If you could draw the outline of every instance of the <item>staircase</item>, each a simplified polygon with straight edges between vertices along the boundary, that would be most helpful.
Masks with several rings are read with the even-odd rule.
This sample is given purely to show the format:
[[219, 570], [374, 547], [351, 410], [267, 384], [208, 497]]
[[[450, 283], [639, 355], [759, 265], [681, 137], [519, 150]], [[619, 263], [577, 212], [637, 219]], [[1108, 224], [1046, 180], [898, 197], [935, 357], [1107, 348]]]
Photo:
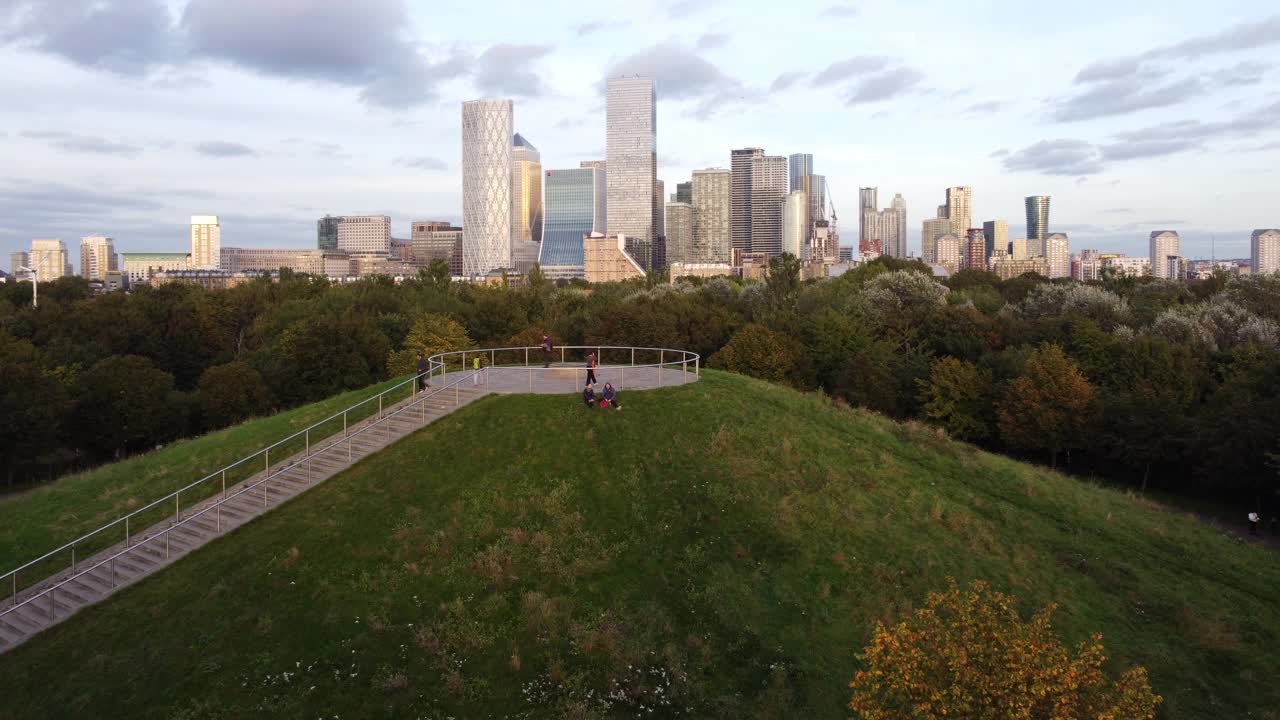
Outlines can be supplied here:
[[0, 609], [0, 654], [7, 651], [80, 610], [157, 571], [229, 531], [247, 523], [437, 419], [489, 393], [483, 385], [474, 386], [469, 371], [443, 388], [414, 395], [343, 431], [314, 443], [306, 450], [267, 467], [255, 475], [202, 502], [176, 512], [174, 516], [89, 557], [17, 594]]

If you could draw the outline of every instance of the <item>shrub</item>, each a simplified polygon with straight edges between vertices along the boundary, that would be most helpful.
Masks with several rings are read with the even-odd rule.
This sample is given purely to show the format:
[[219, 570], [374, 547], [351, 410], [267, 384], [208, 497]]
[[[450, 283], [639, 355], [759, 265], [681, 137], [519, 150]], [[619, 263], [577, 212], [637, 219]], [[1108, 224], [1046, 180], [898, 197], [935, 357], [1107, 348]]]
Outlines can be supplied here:
[[964, 591], [952, 581], [945, 592], [929, 594], [927, 606], [891, 629], [878, 624], [872, 640], [860, 656], [864, 666], [850, 684], [854, 694], [848, 708], [861, 720], [915, 720], [919, 718], [1047, 719], [1092, 718], [1099, 720], [1151, 720], [1162, 700], [1150, 687], [1145, 669], [1135, 666], [1113, 683], [1101, 669], [1105, 659], [1101, 634], [1095, 634], [1072, 652], [1058, 641], [1050, 622], [1053, 604], [1025, 622], [1015, 608], [1015, 598], [991, 590], [984, 582], [976, 582]]
[[774, 331], [762, 325], [752, 323], [747, 325], [735, 334], [727, 345], [709, 359], [709, 366], [776, 382], [784, 382], [790, 379], [797, 368], [800, 349], [788, 335]]
[[417, 374], [416, 357], [420, 353], [428, 357], [435, 354], [468, 349], [474, 346], [463, 326], [449, 316], [438, 314], [428, 314], [417, 320], [410, 331], [402, 350], [394, 351], [389, 355], [387, 363], [389, 374], [393, 376]]

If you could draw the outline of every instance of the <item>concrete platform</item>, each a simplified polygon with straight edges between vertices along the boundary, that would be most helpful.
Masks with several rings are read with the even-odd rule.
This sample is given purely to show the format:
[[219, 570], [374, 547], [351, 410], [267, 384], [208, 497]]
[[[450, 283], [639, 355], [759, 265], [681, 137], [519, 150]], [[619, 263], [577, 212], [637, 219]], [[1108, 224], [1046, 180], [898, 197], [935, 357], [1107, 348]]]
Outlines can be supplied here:
[[[536, 367], [492, 367], [484, 369], [480, 387], [494, 393], [572, 394], [582, 392], [586, 379], [586, 366], [554, 364], [550, 368]], [[602, 365], [596, 368], [597, 394], [605, 383], [610, 381], [619, 392], [653, 389], [696, 382], [698, 378], [691, 365], [687, 373], [679, 366], [658, 368], [621, 365]], [[447, 386], [465, 374], [455, 371], [432, 380], [433, 387]]]

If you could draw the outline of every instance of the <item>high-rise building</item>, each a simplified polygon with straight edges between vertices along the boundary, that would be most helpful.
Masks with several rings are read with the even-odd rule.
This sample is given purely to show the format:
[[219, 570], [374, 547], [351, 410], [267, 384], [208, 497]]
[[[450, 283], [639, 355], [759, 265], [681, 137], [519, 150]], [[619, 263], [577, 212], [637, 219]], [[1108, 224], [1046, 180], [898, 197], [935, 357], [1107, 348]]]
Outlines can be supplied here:
[[185, 253], [121, 253], [122, 270], [127, 277], [130, 285], [150, 283], [153, 277], [158, 273], [184, 271], [190, 269], [190, 255]]
[[692, 193], [693, 184], [691, 180], [686, 182], [681, 182], [677, 184], [677, 190], [674, 195], [675, 201], [693, 204]]
[[37, 282], [51, 281], [71, 274], [68, 270], [69, 263], [65, 243], [59, 239], [49, 239], [45, 240], [33, 240], [29, 256], [30, 262], [28, 266], [37, 271]]
[[797, 153], [789, 156], [788, 160], [789, 170], [789, 191], [803, 190], [808, 193], [810, 189], [807, 185], [807, 178], [813, 175], [813, 155], [806, 153]]
[[1011, 259], [1020, 261], [1035, 257], [1030, 251], [1030, 241], [1026, 239], [1014, 239], [1009, 242], [1008, 252]]
[[971, 187], [965, 186], [949, 187], [946, 192], [947, 202], [947, 216], [951, 221], [951, 232], [962, 238], [972, 226], [971, 219], [972, 193]]
[[951, 272], [956, 272], [961, 268], [962, 256], [962, 240], [956, 235], [949, 232], [936, 239], [936, 259], [932, 264], [940, 265], [946, 268]]
[[783, 202], [787, 192], [787, 159], [782, 156], [765, 156], [753, 157], [751, 183], [751, 247], [753, 252], [763, 252], [772, 256], [782, 253], [782, 218]]
[[367, 216], [353, 216], [337, 216], [336, 250], [354, 254], [387, 256], [390, 252], [391, 236], [391, 218], [385, 215]]
[[221, 244], [220, 231], [220, 224], [217, 216], [191, 216], [191, 265], [192, 269], [202, 270], [219, 269]]
[[731, 261], [733, 245], [731, 214], [732, 204], [732, 172], [725, 169], [714, 168], [694, 171], [692, 181], [692, 203], [694, 208], [693, 263], [727, 263]]
[[782, 252], [791, 254], [797, 258], [801, 258], [809, 236], [809, 229], [806, 223], [808, 208], [808, 201], [807, 194], [802, 190], [795, 190], [785, 196], [783, 207], [782, 226]]
[[1151, 262], [1149, 257], [1127, 257], [1122, 255], [1103, 258], [1103, 270], [1119, 277], [1144, 277], [1152, 274]]
[[1071, 262], [1071, 277], [1078, 281], [1085, 282], [1102, 280], [1103, 263], [1101, 253], [1096, 249], [1082, 249], [1079, 255], [1073, 255]]
[[655, 235], [659, 237], [666, 235], [664, 205], [665, 207], [665, 185], [664, 181], [656, 178], [655, 183], [655, 231]]
[[554, 279], [583, 278], [584, 272], [583, 237], [592, 233], [604, 234], [606, 227], [607, 191], [605, 173], [602, 167], [593, 167], [546, 171], [544, 178], [544, 232], [539, 258], [540, 267], [547, 277]]
[[1150, 234], [1149, 249], [1151, 273], [1155, 277], [1165, 279], [1178, 279], [1175, 277], [1171, 277], [1168, 270], [1169, 266], [1167, 257], [1180, 257], [1180, 239], [1178, 233], [1174, 231], [1154, 231]]
[[659, 202], [656, 168], [656, 93], [654, 79], [646, 77], [633, 76], [608, 79], [606, 89], [607, 219], [609, 235], [624, 235], [634, 249], [641, 251], [638, 259], [647, 270], [650, 266], [652, 241], [657, 237]]
[[970, 228], [963, 242], [962, 253], [962, 269], [986, 270], [988, 255], [986, 251], [986, 243], [983, 228]]
[[626, 249], [626, 239], [618, 236], [602, 236], [598, 234], [593, 234], [583, 238], [584, 278], [591, 283], [614, 282], [643, 277], [647, 272], [640, 264]]
[[898, 193], [894, 197], [890, 208], [895, 217], [896, 233], [892, 239], [886, 238], [886, 253], [894, 257], [903, 258], [907, 257], [907, 213], [905, 201], [902, 195]]
[[983, 222], [983, 232], [985, 244], [985, 253], [989, 259], [994, 253], [996, 249], [1008, 251], [1008, 223], [1004, 220], [995, 220]]
[[81, 239], [80, 254], [81, 276], [91, 281], [104, 282], [108, 272], [119, 270], [118, 263], [112, 239], [104, 236], [86, 236]]
[[870, 187], [866, 188], [859, 188], [859, 233], [860, 247], [866, 245], [868, 241], [881, 239], [878, 235], [878, 229], [875, 225], [878, 219], [874, 215], [878, 210], [878, 187]]
[[30, 267], [30, 253], [23, 251], [11, 253], [11, 274], [17, 277], [24, 277], [27, 273], [19, 268]]
[[1048, 267], [1050, 279], [1070, 277], [1070, 253], [1068, 235], [1061, 233], [1050, 233], [1044, 238], [1045, 256]]
[[[414, 263], [420, 267], [428, 267], [436, 260], [442, 260], [450, 266], [451, 274], [462, 275], [461, 266], [462, 259], [460, 255], [455, 258], [457, 247], [462, 237], [462, 229], [454, 226], [448, 221], [416, 221], [412, 223], [411, 240], [413, 251]], [[452, 271], [456, 263], [458, 268], [457, 272]]]
[[510, 99], [470, 100], [462, 104], [463, 272], [466, 276], [483, 276], [494, 270], [511, 268], [511, 183], [513, 103]]
[[[1050, 217], [1050, 196], [1030, 196], [1025, 198], [1026, 228], [1026, 236], [1028, 240], [1042, 241], [1047, 237]], [[1033, 243], [1032, 249], [1039, 247], [1041, 252], [1036, 254], [1043, 254], [1043, 243]]]
[[518, 133], [513, 136], [512, 147], [511, 186], [512, 242], [541, 242], [543, 227], [543, 214], [542, 171], [539, 151], [526, 139]]
[[731, 171], [732, 175], [731, 208], [732, 248], [744, 252], [751, 252], [752, 230], [752, 176], [755, 160], [763, 156], [763, 148], [743, 148], [731, 150]]
[[937, 240], [942, 236], [950, 233], [951, 221], [943, 216], [924, 220], [922, 231], [922, 259], [925, 263], [934, 264], [939, 263], [937, 252]]
[[1274, 229], [1259, 229], [1254, 231], [1251, 236], [1251, 259], [1250, 268], [1253, 273], [1271, 273], [1280, 272], [1280, 230]]
[[333, 251], [338, 249], [338, 227], [340, 218], [327, 215], [317, 221], [317, 249]]
[[810, 214], [811, 220], [814, 225], [821, 221], [827, 221], [827, 203], [828, 191], [825, 176], [816, 174], [809, 177], [810, 206]]
[[666, 219], [666, 259], [668, 263], [690, 263], [695, 262], [693, 240], [695, 217], [695, 211], [692, 204], [680, 202], [673, 202], [666, 205], [665, 211]]

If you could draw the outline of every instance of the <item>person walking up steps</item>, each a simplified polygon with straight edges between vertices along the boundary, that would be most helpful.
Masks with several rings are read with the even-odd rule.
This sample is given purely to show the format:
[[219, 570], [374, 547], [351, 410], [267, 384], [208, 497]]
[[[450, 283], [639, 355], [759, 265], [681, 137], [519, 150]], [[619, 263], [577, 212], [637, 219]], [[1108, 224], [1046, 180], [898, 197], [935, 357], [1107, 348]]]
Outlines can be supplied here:
[[587, 364], [588, 368], [587, 375], [587, 380], [588, 384], [594, 384], [598, 382], [595, 374], [595, 370], [597, 361], [595, 353], [593, 352], [587, 354]]
[[429, 364], [422, 353], [418, 353], [416, 366], [419, 377], [419, 391], [426, 390], [429, 386], [427, 378], [427, 373], [429, 368]]
[[543, 354], [544, 364], [544, 368], [549, 368], [553, 348], [553, 344], [549, 336], [544, 334], [542, 340], [541, 347]]

